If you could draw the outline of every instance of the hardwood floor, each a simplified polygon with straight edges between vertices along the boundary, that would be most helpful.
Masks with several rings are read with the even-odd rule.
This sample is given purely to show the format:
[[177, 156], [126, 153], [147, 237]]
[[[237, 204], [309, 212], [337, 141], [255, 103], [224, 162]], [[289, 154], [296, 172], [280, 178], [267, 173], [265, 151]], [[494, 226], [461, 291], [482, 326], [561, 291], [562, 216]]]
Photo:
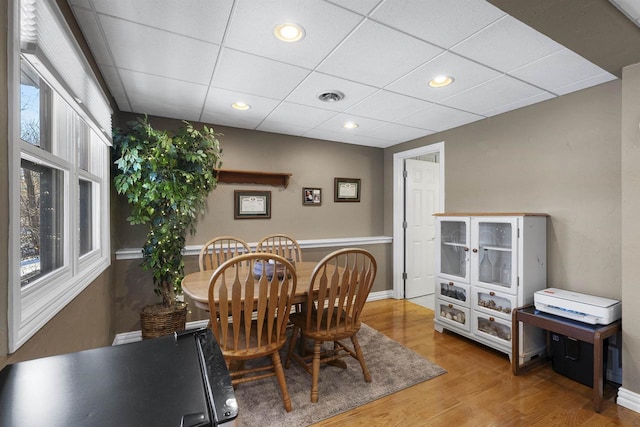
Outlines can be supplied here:
[[605, 402], [600, 415], [593, 410], [590, 388], [554, 372], [549, 363], [518, 377], [512, 375], [509, 359], [503, 354], [451, 333], [439, 333], [433, 330], [433, 311], [405, 300], [387, 300], [368, 302], [360, 320], [446, 369], [448, 373], [324, 421], [314, 426], [333, 426], [337, 425], [360, 426], [521, 426], [525, 425], [554, 426], [606, 426], [611, 425], [640, 426], [640, 414], [617, 405], [615, 401], [616, 389], [610, 385], [605, 386]]

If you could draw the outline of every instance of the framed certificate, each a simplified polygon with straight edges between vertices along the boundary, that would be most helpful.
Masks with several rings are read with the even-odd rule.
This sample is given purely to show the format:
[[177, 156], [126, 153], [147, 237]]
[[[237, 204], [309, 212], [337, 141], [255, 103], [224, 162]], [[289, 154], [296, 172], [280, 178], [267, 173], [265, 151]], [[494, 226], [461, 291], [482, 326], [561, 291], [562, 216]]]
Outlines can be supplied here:
[[334, 185], [335, 189], [334, 194], [334, 202], [360, 202], [360, 194], [361, 180], [353, 178], [334, 178]]
[[234, 219], [250, 219], [265, 218], [267, 219], [271, 217], [271, 191], [253, 191], [235, 190], [234, 195], [235, 200], [234, 205]]

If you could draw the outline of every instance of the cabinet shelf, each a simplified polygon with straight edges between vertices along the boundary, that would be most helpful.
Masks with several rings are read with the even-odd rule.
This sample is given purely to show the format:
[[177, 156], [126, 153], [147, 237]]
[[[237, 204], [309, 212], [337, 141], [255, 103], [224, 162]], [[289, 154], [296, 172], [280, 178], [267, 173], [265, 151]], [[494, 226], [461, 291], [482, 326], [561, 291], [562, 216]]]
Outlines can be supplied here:
[[215, 171], [219, 183], [253, 184], [257, 184], [275, 186], [280, 186], [287, 188], [290, 178], [292, 174], [288, 173], [260, 172], [256, 171], [234, 170], [221, 170], [223, 169]]

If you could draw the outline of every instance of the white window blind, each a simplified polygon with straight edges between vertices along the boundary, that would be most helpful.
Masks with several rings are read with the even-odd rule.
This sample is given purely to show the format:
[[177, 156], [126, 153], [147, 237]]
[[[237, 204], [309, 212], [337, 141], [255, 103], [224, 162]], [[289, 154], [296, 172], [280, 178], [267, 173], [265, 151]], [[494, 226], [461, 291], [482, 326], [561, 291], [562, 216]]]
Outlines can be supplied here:
[[67, 93], [72, 99], [66, 100], [71, 104], [77, 104], [84, 114], [88, 116], [87, 122], [93, 123], [99, 127], [95, 130], [111, 138], [111, 118], [112, 112], [106, 96], [99, 85], [93, 72], [71, 32], [55, 1], [49, 0], [21, 0], [20, 29], [21, 53], [42, 76], [53, 86], [61, 85], [62, 93]]

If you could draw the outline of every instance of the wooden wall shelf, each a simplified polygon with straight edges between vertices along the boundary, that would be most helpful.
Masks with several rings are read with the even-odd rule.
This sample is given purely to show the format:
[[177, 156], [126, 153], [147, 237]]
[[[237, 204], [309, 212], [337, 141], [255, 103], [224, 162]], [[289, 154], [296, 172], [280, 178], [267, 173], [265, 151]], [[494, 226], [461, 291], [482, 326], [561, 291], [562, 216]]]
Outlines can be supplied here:
[[258, 184], [276, 186], [281, 186], [287, 188], [291, 174], [289, 173], [283, 173], [263, 172], [236, 170], [217, 170], [216, 173], [219, 184], [220, 183]]

